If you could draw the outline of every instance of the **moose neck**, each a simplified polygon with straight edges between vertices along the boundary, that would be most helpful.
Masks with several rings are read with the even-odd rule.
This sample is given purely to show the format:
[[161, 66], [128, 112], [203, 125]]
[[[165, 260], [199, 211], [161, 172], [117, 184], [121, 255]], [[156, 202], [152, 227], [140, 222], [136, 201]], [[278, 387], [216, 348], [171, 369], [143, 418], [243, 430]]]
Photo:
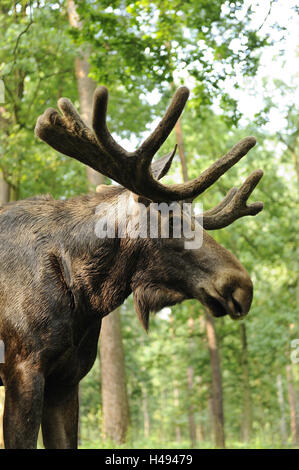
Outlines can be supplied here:
[[116, 237], [110, 238], [100, 238], [96, 231], [96, 224], [101, 214], [98, 209], [103, 202], [110, 205], [114, 204], [118, 191], [114, 191], [110, 198], [109, 189], [107, 194], [101, 195], [97, 194], [75, 198], [65, 201], [65, 213], [70, 212], [69, 222], [61, 230], [61, 238], [65, 252], [70, 259], [63, 264], [63, 268], [72, 272], [67, 276], [71, 278], [71, 288], [76, 299], [76, 294], [84, 303], [88, 302], [88, 310], [104, 316], [119, 306], [130, 295], [132, 279], [135, 274], [141, 251], [145, 248], [143, 243], [137, 240]]
[[117, 201], [118, 195], [125, 192], [124, 188], [110, 187], [100, 194], [96, 193], [72, 198], [67, 200], [55, 200], [49, 196], [40, 196], [6, 205], [2, 210], [2, 223], [0, 228], [4, 227], [10, 238], [14, 239], [16, 233], [27, 235], [20, 238], [24, 252], [32, 262], [32, 272], [37, 274], [47, 282], [49, 275], [56, 285], [59, 284], [64, 296], [67, 291], [72, 300], [71, 304], [78, 307], [78, 311], [84, 311], [89, 315], [104, 316], [119, 306], [131, 293], [132, 278], [136, 273], [136, 267], [141, 259], [140, 252], [146, 248], [144, 241], [116, 237], [108, 238], [100, 238], [96, 231], [96, 225], [101, 215], [101, 204], [105, 203], [110, 207]]

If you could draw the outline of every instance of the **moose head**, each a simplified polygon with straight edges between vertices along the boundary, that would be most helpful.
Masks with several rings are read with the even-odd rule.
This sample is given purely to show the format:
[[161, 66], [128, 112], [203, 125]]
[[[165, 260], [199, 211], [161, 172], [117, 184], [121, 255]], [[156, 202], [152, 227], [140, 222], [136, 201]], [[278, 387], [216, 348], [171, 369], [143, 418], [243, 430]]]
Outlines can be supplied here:
[[[196, 249], [185, 249], [184, 239], [161, 238], [154, 240], [147, 238], [134, 241], [141, 255], [136, 259], [135, 268], [130, 281], [130, 287], [134, 295], [135, 308], [143, 324], [147, 328], [150, 311], [157, 311], [167, 305], [172, 305], [185, 299], [196, 298], [216, 317], [228, 314], [234, 319], [239, 319], [248, 313], [252, 301], [253, 287], [249, 275], [239, 261], [208, 234], [207, 230], [219, 229], [229, 225], [238, 218], [249, 215], [255, 215], [263, 209], [263, 202], [257, 202], [247, 205], [247, 199], [263, 175], [262, 170], [256, 170], [250, 175], [239, 189], [233, 187], [219, 205], [202, 214], [201, 225], [203, 229], [201, 246]], [[189, 90], [185, 87], [180, 87], [176, 92], [163, 118], [151, 135], [133, 152], [128, 152], [116, 142], [107, 128], [106, 117], [108, 98], [108, 90], [103, 85], [95, 91], [93, 108], [92, 129], [86, 126], [70, 101], [65, 98], [59, 100], [58, 105], [62, 114], [50, 108], [38, 119], [35, 131], [36, 135], [58, 151], [83, 163], [120, 184], [111, 194], [115, 196], [124, 191], [133, 193], [135, 203], [172, 203], [176, 201], [192, 201], [212, 185], [222, 175], [242, 158], [256, 144], [255, 137], [248, 137], [242, 140], [195, 179], [182, 184], [164, 185], [158, 181], [168, 172], [176, 150], [153, 162], [153, 158], [172, 130], [182, 112], [189, 95]], [[105, 193], [105, 187], [100, 186], [99, 191]], [[196, 224], [196, 217], [189, 215]], [[113, 196], [109, 203], [113, 204]]]

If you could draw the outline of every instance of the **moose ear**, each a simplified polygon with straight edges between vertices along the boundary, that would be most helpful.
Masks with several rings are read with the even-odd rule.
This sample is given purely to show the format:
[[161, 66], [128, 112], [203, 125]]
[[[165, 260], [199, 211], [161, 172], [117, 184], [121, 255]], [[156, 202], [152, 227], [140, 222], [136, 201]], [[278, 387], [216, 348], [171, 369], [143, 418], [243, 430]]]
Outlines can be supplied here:
[[165, 176], [169, 170], [174, 156], [176, 152], [177, 146], [176, 144], [175, 147], [173, 151], [165, 155], [152, 163], [151, 166], [152, 176], [153, 174], [154, 178], [158, 180]]

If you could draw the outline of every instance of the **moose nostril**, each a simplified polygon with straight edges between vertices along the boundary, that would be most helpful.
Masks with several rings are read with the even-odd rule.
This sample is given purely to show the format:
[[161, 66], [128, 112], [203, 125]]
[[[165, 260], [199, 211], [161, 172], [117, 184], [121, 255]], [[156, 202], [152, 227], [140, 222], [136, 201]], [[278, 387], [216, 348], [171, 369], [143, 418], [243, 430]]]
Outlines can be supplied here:
[[232, 301], [234, 306], [235, 312], [235, 313], [240, 315], [241, 317], [242, 313], [242, 307], [240, 303], [235, 299], [233, 295], [232, 296]]
[[232, 292], [231, 297], [231, 303], [237, 317], [245, 316], [248, 313], [251, 305], [253, 294], [252, 288], [249, 282], [248, 285], [242, 286], [243, 287], [238, 287]]
[[228, 311], [232, 318], [239, 319], [247, 315], [250, 309], [253, 296], [253, 288], [252, 283], [247, 273], [239, 270], [235, 275], [231, 274], [228, 276], [220, 276], [215, 283], [216, 292], [218, 293], [227, 305]]

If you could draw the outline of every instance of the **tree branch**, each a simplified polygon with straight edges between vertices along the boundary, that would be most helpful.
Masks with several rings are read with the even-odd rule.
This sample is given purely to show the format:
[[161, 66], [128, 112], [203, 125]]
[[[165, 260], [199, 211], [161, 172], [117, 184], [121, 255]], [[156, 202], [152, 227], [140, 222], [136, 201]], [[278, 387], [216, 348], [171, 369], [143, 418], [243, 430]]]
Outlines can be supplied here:
[[13, 52], [13, 62], [12, 69], [13, 69], [16, 63], [17, 59], [17, 50], [22, 36], [28, 31], [30, 27], [33, 23], [33, 20], [31, 16], [29, 23], [26, 26], [24, 30], [21, 32], [17, 38], [15, 46]]

